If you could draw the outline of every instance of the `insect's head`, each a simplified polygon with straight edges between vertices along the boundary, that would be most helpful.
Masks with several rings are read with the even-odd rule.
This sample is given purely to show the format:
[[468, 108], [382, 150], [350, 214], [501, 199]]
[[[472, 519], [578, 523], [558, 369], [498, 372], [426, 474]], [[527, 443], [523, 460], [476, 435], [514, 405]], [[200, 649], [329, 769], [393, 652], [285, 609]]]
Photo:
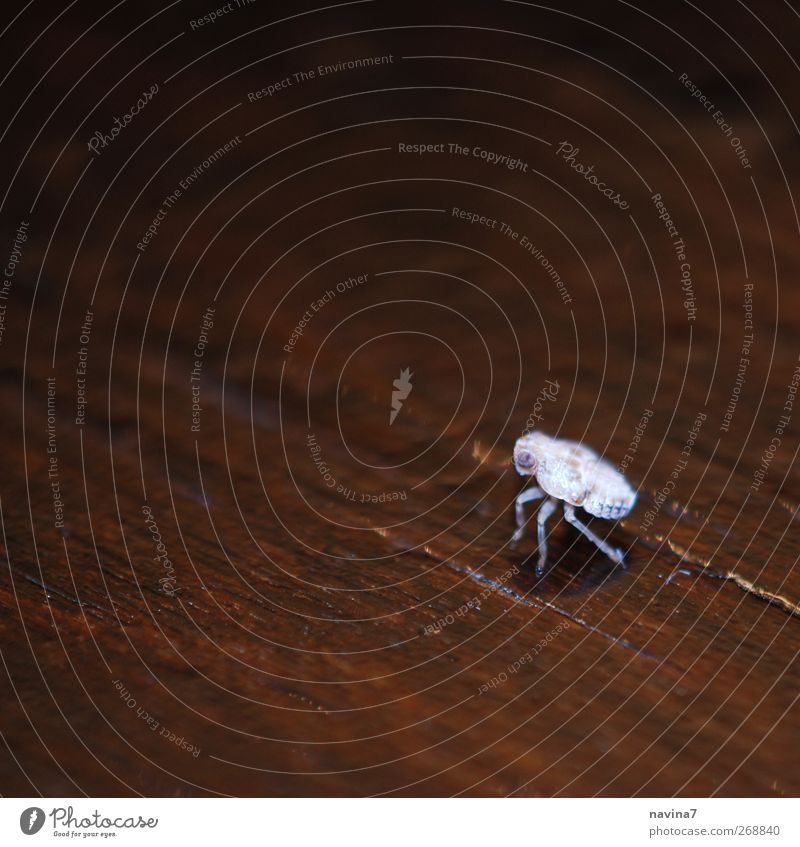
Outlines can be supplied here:
[[520, 437], [517, 441], [514, 448], [513, 459], [516, 470], [519, 474], [524, 476], [528, 475], [532, 476], [536, 474], [538, 465], [538, 461], [534, 447], [530, 440], [524, 437]]

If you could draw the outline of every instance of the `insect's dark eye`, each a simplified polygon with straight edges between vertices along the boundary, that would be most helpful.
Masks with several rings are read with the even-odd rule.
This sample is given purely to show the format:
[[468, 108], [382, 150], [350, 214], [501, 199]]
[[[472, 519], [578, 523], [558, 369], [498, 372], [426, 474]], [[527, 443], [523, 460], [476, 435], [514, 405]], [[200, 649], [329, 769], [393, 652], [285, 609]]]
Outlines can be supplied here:
[[516, 464], [520, 467], [525, 469], [529, 469], [533, 467], [535, 463], [535, 459], [532, 453], [526, 450], [520, 450], [515, 457]]

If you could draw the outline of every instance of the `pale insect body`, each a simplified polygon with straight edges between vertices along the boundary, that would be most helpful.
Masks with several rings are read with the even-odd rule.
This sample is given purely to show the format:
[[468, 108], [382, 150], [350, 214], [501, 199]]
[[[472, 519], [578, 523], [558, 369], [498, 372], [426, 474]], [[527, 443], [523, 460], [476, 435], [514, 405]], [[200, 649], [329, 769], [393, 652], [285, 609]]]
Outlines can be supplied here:
[[517, 529], [512, 539], [515, 543], [522, 537], [525, 523], [523, 504], [535, 499], [545, 498], [537, 515], [539, 556], [536, 572], [541, 575], [545, 566], [547, 554], [545, 523], [555, 510], [559, 501], [563, 501], [565, 519], [577, 528], [611, 559], [620, 564], [623, 560], [623, 552], [609, 545], [593, 533], [575, 514], [575, 507], [581, 507], [594, 516], [605, 519], [617, 519], [629, 513], [636, 503], [636, 492], [614, 466], [585, 445], [572, 441], [550, 437], [539, 431], [519, 438], [515, 444], [513, 457], [515, 468], [520, 475], [533, 477], [539, 485], [527, 488], [516, 498], [516, 515]]

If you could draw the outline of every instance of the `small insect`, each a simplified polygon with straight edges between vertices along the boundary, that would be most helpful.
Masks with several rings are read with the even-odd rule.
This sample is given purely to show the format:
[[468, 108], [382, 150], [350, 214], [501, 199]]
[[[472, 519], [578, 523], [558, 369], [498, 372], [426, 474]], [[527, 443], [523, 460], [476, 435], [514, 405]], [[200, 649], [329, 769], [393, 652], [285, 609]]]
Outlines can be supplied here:
[[520, 475], [534, 477], [538, 485], [527, 488], [516, 499], [516, 519], [517, 529], [512, 537], [512, 543], [522, 539], [525, 523], [524, 504], [538, 498], [547, 498], [541, 506], [537, 514], [539, 556], [536, 573], [539, 577], [544, 571], [547, 555], [545, 523], [556, 509], [559, 501], [563, 501], [565, 519], [575, 527], [616, 563], [623, 563], [623, 551], [612, 547], [592, 532], [575, 514], [575, 507], [581, 507], [594, 516], [605, 519], [617, 519], [628, 514], [636, 503], [636, 492], [612, 464], [601, 458], [591, 449], [578, 442], [550, 437], [538, 431], [521, 437], [516, 441], [513, 454], [514, 465]]

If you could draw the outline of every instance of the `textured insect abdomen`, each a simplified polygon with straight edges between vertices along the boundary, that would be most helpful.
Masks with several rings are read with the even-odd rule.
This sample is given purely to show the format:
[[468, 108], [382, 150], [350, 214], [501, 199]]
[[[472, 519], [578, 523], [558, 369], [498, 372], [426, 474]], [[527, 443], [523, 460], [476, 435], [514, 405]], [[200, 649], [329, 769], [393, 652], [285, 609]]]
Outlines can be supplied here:
[[636, 492], [613, 466], [601, 458], [589, 474], [589, 491], [582, 505], [584, 510], [597, 517], [605, 519], [617, 519], [628, 514], [636, 503]]

